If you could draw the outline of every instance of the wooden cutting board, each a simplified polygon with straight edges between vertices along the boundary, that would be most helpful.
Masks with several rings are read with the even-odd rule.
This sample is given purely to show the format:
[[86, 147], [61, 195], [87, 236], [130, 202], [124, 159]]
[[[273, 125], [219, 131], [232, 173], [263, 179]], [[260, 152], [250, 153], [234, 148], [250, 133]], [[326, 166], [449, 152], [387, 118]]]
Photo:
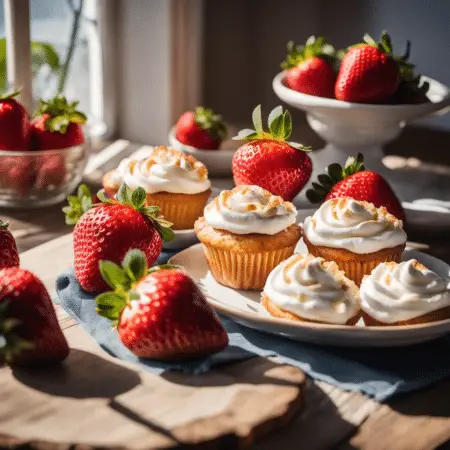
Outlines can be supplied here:
[[[171, 372], [156, 376], [110, 356], [98, 347], [94, 340], [69, 318], [62, 310], [58, 310], [60, 321], [71, 347], [71, 354], [62, 366], [54, 369], [31, 370], [0, 368], [0, 446], [66, 449], [69, 445], [79, 448], [117, 448], [138, 449], [169, 448], [244, 448], [250, 446], [254, 440], [284, 425], [302, 408], [306, 377], [299, 369], [260, 357], [223, 367], [203, 375], [194, 376]], [[71, 236], [66, 236], [22, 254], [22, 265], [39, 275], [53, 295], [56, 276], [71, 265]]]

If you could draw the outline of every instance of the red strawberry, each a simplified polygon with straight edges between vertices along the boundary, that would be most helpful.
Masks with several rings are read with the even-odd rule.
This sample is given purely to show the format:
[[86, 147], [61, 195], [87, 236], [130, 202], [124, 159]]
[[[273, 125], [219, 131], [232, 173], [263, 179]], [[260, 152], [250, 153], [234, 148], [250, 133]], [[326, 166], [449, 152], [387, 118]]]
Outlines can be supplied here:
[[233, 139], [250, 141], [241, 146], [234, 154], [232, 162], [232, 169], [235, 185], [257, 185], [288, 201], [292, 200], [301, 190], [310, 178], [312, 170], [312, 164], [309, 156], [304, 152], [310, 149], [300, 144], [288, 141], [292, 130], [292, 121], [289, 111], [283, 112], [281, 105], [274, 109], [269, 116], [269, 134], [263, 130], [260, 104], [253, 112], [253, 123], [256, 130], [244, 129]]
[[281, 64], [281, 68], [287, 69], [286, 81], [288, 86], [294, 90], [305, 94], [330, 98], [334, 97], [334, 89], [336, 78], [336, 74], [333, 67], [335, 50], [323, 37], [316, 38], [312, 35], [304, 45], [295, 46], [293, 41], [288, 43], [288, 54], [286, 60]]
[[54, 154], [53, 152], [49, 152], [49, 154], [37, 157], [36, 166], [36, 174], [35, 187], [37, 191], [42, 190], [50, 186], [59, 187], [65, 180], [67, 171], [64, 156], [60, 154]]
[[114, 290], [97, 296], [97, 310], [99, 314], [113, 321], [117, 327], [122, 343], [138, 357], [172, 361], [203, 357], [222, 350], [228, 345], [228, 337], [217, 316], [194, 281], [181, 269], [173, 266], [162, 266], [153, 268], [148, 272], [145, 255], [141, 251], [131, 250], [125, 257], [121, 267], [105, 260], [100, 263], [100, 269], [105, 279]]
[[79, 102], [68, 103], [65, 97], [57, 97], [47, 102], [40, 100], [40, 106], [37, 112], [37, 116], [32, 123], [32, 131], [34, 143], [38, 150], [60, 149], [78, 145], [81, 145], [84, 141], [84, 135], [82, 125], [85, 124], [87, 119], [85, 115], [76, 109]]
[[0, 348], [2, 359], [11, 364], [28, 366], [41, 365], [59, 362], [63, 360], [68, 356], [69, 348], [66, 340], [59, 326], [54, 308], [48, 293], [41, 281], [31, 273], [18, 267], [10, 267], [0, 270], [0, 336], [3, 335], [4, 341], [4, 346]]
[[387, 101], [396, 91], [401, 80], [400, 67], [406, 64], [406, 57], [398, 58], [393, 56], [391, 41], [387, 33], [383, 32], [379, 43], [375, 42], [370, 36], [365, 35], [364, 39], [366, 43], [356, 45], [351, 47], [342, 59], [335, 87], [335, 95], [337, 99], [345, 101], [361, 103], [381, 103]]
[[312, 183], [313, 188], [305, 193], [312, 203], [321, 203], [322, 201], [340, 197], [350, 197], [355, 199], [372, 203], [377, 207], [384, 206], [392, 214], [400, 220], [405, 221], [405, 213], [400, 203], [389, 184], [382, 176], [375, 172], [366, 170], [363, 161], [363, 156], [359, 153], [356, 158], [352, 157], [347, 160], [344, 169], [338, 164], [332, 164], [327, 169], [327, 174], [323, 174], [318, 176], [319, 183]]
[[20, 260], [15, 240], [11, 233], [8, 229], [8, 223], [5, 223], [0, 220], [0, 269], [7, 267], [19, 266]]
[[107, 199], [102, 191], [97, 194], [102, 203], [92, 206], [92, 197], [88, 188], [84, 185], [80, 186], [78, 196], [72, 196], [68, 198], [69, 206], [62, 209], [66, 214], [66, 223], [71, 224], [76, 224], [73, 234], [74, 244], [74, 264], [76, 276], [82, 288], [88, 292], [103, 292], [109, 288], [99, 272], [99, 260], [109, 260], [120, 264], [128, 250], [135, 248], [144, 251], [149, 265], [153, 264], [160, 255], [162, 247], [162, 239], [169, 240], [173, 238], [173, 231], [169, 228], [171, 224], [158, 215], [159, 207], [145, 207], [146, 193], [141, 187], [132, 192], [124, 183], [117, 195], [117, 201]]
[[22, 155], [20, 156], [14, 156], [2, 157], [0, 160], [0, 186], [3, 188], [8, 189], [14, 192], [14, 194], [21, 196], [26, 196], [32, 188], [33, 186], [35, 175], [35, 156]]
[[31, 145], [31, 128], [27, 113], [25, 109], [14, 97], [18, 95], [20, 90], [9, 95], [0, 98], [0, 150], [29, 150]]
[[176, 125], [176, 139], [182, 143], [199, 149], [212, 150], [218, 149], [221, 143], [226, 137], [227, 133], [227, 129], [220, 115], [215, 114], [211, 109], [200, 107], [196, 107], [195, 112], [189, 111], [184, 113], [179, 119]]

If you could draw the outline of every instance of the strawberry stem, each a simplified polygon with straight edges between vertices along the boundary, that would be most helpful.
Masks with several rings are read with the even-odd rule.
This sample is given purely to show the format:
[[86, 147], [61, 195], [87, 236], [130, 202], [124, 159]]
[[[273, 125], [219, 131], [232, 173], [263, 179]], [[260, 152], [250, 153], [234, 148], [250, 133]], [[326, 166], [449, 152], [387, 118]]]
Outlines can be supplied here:
[[288, 110], [283, 111], [282, 107], [278, 106], [271, 111], [268, 118], [268, 122], [269, 132], [264, 131], [261, 113], [261, 105], [258, 105], [253, 111], [252, 116], [253, 124], [255, 129], [244, 129], [239, 132], [237, 136], [233, 137], [234, 140], [243, 140], [247, 141], [264, 140], [273, 140], [286, 143], [288, 145], [298, 150], [307, 151], [312, 149], [296, 142], [288, 141], [292, 132], [292, 118]]
[[335, 184], [352, 175], [360, 171], [364, 171], [365, 169], [363, 155], [359, 152], [356, 157], [349, 157], [346, 162], [343, 169], [341, 165], [334, 163], [327, 167], [326, 172], [328, 173], [318, 175], [318, 182], [313, 182], [312, 184], [313, 188], [306, 191], [306, 196], [311, 203], [322, 203]]
[[208, 133], [212, 139], [217, 140], [222, 140], [226, 138], [228, 132], [225, 124], [222, 119], [220, 115], [214, 113], [212, 109], [203, 107], [197, 107], [194, 114], [194, 121], [200, 128]]

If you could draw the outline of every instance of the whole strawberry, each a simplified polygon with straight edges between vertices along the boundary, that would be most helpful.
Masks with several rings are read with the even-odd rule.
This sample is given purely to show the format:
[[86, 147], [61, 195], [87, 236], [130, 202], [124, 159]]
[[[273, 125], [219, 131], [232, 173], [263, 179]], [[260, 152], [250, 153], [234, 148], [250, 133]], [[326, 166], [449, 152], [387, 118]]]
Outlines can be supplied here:
[[82, 144], [85, 139], [82, 126], [87, 120], [86, 116], [81, 112], [77, 110], [78, 102], [68, 103], [66, 98], [58, 96], [48, 101], [40, 100], [40, 106], [37, 111], [35, 119], [32, 122], [32, 133], [34, 146], [39, 150], [61, 149]]
[[270, 114], [268, 120], [269, 132], [264, 132], [261, 115], [261, 105], [255, 108], [252, 116], [255, 130], [247, 129], [242, 130], [232, 139], [249, 141], [239, 148], [235, 153], [232, 160], [232, 169], [235, 185], [257, 185], [290, 202], [301, 190], [309, 180], [312, 170], [312, 162], [306, 152], [309, 148], [297, 143], [288, 140], [292, 131], [292, 120], [289, 111], [283, 111], [281, 106], [276, 107]]
[[20, 260], [15, 240], [11, 233], [8, 229], [8, 223], [5, 223], [0, 220], [0, 269], [7, 267], [19, 266]]
[[146, 193], [141, 187], [132, 192], [124, 183], [117, 195], [117, 200], [108, 200], [101, 191], [97, 194], [102, 203], [92, 205], [92, 196], [87, 187], [83, 185], [79, 187], [78, 196], [72, 196], [68, 198], [69, 206], [63, 208], [67, 224], [76, 224], [73, 232], [74, 254], [74, 266], [76, 278], [85, 291], [98, 293], [107, 290], [108, 286], [102, 277], [99, 270], [99, 260], [109, 260], [119, 264], [130, 249], [141, 249], [145, 254], [149, 265], [153, 264], [160, 255], [162, 248], [162, 239], [167, 240], [173, 239], [173, 232], [170, 228], [171, 224], [158, 215], [159, 207], [145, 206]]
[[41, 281], [31, 273], [18, 267], [8, 267], [0, 270], [0, 333], [4, 341], [0, 349], [0, 359], [10, 364], [26, 366], [46, 365], [64, 360], [69, 355], [69, 347], [58, 323], [55, 311], [48, 293]]
[[380, 42], [375, 42], [368, 34], [364, 36], [365, 43], [352, 46], [342, 59], [335, 87], [335, 95], [337, 99], [350, 102], [365, 103], [382, 103], [389, 100], [398, 89], [401, 79], [401, 66], [407, 64], [405, 59], [393, 56], [391, 40], [388, 34], [383, 31]]
[[102, 294], [96, 298], [97, 313], [113, 321], [118, 330], [122, 343], [138, 357], [172, 361], [203, 357], [224, 349], [228, 344], [228, 337], [217, 316], [194, 281], [182, 269], [172, 266], [159, 266], [148, 271], [145, 255], [141, 251], [131, 250], [125, 257], [121, 267], [108, 261], [100, 261], [100, 270], [113, 291]]
[[175, 131], [177, 140], [184, 144], [200, 149], [211, 150], [218, 149], [221, 143], [227, 136], [227, 129], [220, 115], [215, 114], [210, 108], [198, 107], [193, 111], [185, 112], [179, 119], [176, 125]]
[[65, 181], [67, 172], [65, 159], [63, 155], [59, 153], [55, 154], [54, 152], [48, 152], [48, 154], [39, 155], [36, 159], [36, 170], [35, 189], [38, 191], [42, 190], [51, 186], [58, 187]]
[[30, 150], [31, 146], [31, 128], [27, 112], [23, 106], [14, 98], [21, 92], [16, 90], [16, 92], [0, 97], [0, 150]]
[[288, 54], [286, 60], [281, 64], [281, 68], [287, 70], [286, 79], [287, 85], [292, 89], [299, 92], [310, 95], [330, 98], [334, 97], [334, 89], [336, 78], [336, 74], [333, 65], [336, 60], [334, 48], [322, 37], [316, 38], [312, 35], [304, 45], [295, 46], [294, 42], [290, 41], [287, 46], [288, 50]]
[[327, 169], [327, 174], [322, 174], [318, 176], [318, 183], [312, 183], [313, 188], [306, 192], [307, 198], [313, 203], [319, 203], [333, 198], [344, 197], [350, 197], [356, 200], [366, 201], [372, 203], [378, 207], [384, 206], [392, 214], [400, 220], [405, 221], [405, 214], [404, 210], [389, 184], [382, 176], [375, 172], [366, 170], [364, 165], [363, 156], [359, 153], [356, 158], [352, 157], [347, 160], [344, 169], [338, 164], [331, 164]]

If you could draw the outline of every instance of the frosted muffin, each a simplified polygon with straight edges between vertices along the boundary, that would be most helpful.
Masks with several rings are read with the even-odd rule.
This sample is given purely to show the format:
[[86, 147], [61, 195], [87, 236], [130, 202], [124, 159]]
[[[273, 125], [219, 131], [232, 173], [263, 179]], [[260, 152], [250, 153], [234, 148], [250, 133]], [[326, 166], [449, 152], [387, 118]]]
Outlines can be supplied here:
[[393, 216], [383, 207], [378, 208], [370, 203], [344, 197], [325, 201], [312, 217], [305, 218], [303, 233], [304, 241], [310, 253], [330, 261], [335, 261], [341, 270], [359, 286], [364, 275], [369, 274], [378, 264], [389, 261], [400, 262], [406, 243], [406, 234], [402, 227], [402, 221]]
[[116, 194], [123, 183], [127, 184], [131, 190], [141, 187], [145, 189], [147, 196], [147, 205], [158, 206], [165, 219], [173, 223], [173, 229], [177, 230], [184, 229], [192, 229], [195, 221], [202, 213], [211, 192], [207, 168], [192, 156], [179, 151], [162, 146], [158, 146], [148, 152], [148, 157], [141, 159], [126, 159], [121, 162], [117, 169], [107, 173], [103, 179], [103, 185], [107, 195], [112, 196]]
[[370, 275], [364, 277], [360, 288], [361, 306], [366, 325], [406, 325], [430, 322], [450, 318], [450, 283], [414, 259], [398, 264], [393, 262], [381, 264], [374, 269]]
[[321, 258], [308, 254], [304, 255], [296, 254], [279, 264], [269, 275], [262, 294], [262, 303], [266, 310], [273, 316], [292, 320], [345, 325], [343, 324], [354, 325], [360, 317], [359, 310], [359, 290], [355, 283], [347, 278], [334, 262], [328, 262]]
[[293, 254], [295, 247], [301, 236], [301, 229], [296, 223], [296, 209], [292, 203], [283, 201], [281, 197], [275, 196], [258, 186], [241, 185], [230, 191], [223, 191], [205, 208], [204, 216], [197, 220], [194, 227], [197, 236], [203, 245], [208, 264], [215, 279], [221, 284], [238, 289], [262, 289], [271, 270], [281, 262]]

